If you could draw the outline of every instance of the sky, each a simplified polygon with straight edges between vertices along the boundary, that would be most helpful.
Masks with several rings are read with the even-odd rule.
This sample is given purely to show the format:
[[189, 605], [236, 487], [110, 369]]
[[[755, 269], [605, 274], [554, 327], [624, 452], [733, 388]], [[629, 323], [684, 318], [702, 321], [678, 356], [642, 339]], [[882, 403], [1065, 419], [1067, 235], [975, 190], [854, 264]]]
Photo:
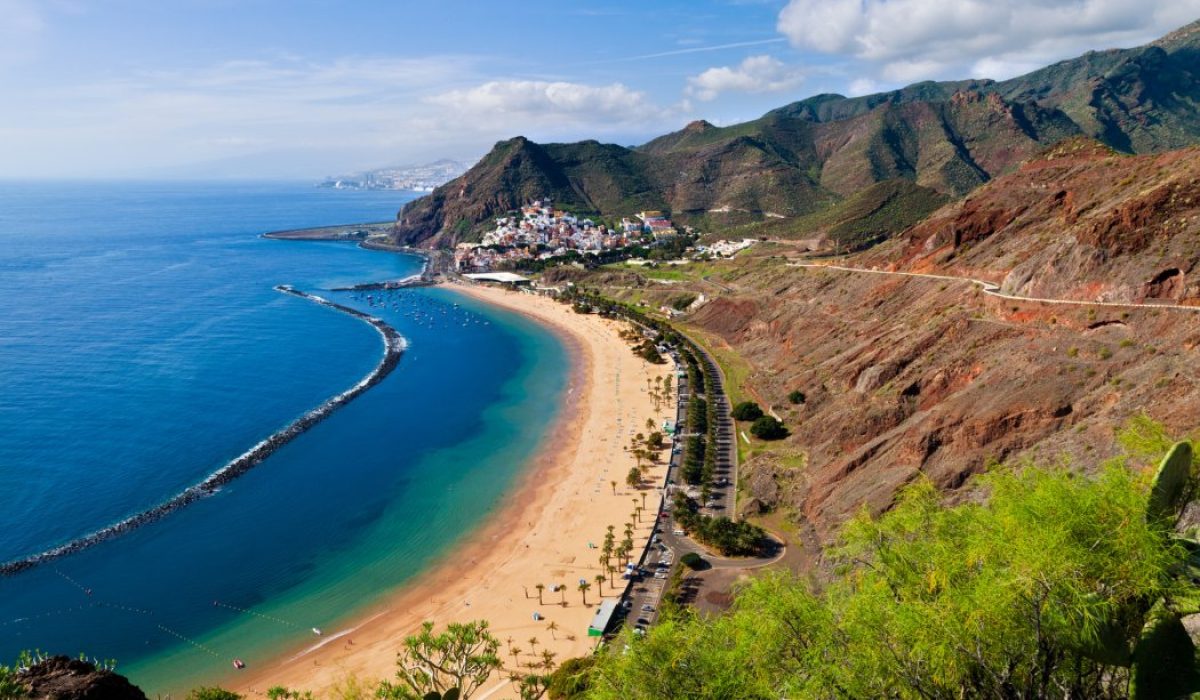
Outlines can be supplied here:
[[522, 135], [538, 141], [595, 139], [632, 146], [701, 118], [720, 125], [753, 119], [773, 108], [819, 93], [868, 94], [927, 79], [1008, 78], [1088, 50], [1141, 45], [1200, 17], [1199, 0], [469, 0], [0, 0], [0, 178], [283, 178], [307, 180], [379, 167], [426, 162], [444, 157], [473, 161], [501, 139]]

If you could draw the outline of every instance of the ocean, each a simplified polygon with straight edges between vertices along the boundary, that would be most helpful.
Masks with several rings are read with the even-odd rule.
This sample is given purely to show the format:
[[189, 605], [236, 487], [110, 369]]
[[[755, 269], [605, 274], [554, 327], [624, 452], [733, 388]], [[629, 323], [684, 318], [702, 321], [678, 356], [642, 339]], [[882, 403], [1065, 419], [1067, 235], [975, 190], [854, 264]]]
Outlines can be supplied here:
[[407, 338], [409, 346], [393, 374], [216, 494], [125, 535], [0, 580], [0, 660], [30, 649], [111, 660], [149, 693], [174, 693], [228, 675], [235, 657], [251, 664], [313, 640], [313, 626], [331, 634], [448, 551], [501, 504], [559, 412], [569, 368], [567, 353], [551, 332], [518, 315], [486, 306], [445, 289], [412, 289], [386, 295], [327, 291], [334, 286], [405, 277], [419, 270], [420, 259], [333, 242], [287, 242], [260, 238], [263, 231], [390, 219], [410, 195], [393, 192], [329, 190], [277, 183], [0, 183], [0, 562], [31, 556], [154, 506], [207, 476], [249, 447], [368, 374], [384, 352], [379, 334], [360, 319], [272, 290], [284, 283], [381, 317]]

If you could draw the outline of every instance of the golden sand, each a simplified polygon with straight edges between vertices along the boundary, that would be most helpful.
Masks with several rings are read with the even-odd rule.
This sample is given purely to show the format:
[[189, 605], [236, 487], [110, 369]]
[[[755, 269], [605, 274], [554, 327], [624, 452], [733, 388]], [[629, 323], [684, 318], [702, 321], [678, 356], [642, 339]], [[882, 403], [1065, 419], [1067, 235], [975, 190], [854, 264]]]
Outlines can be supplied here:
[[[573, 312], [569, 307], [543, 297], [485, 287], [454, 286], [457, 291], [528, 316], [555, 330], [571, 349], [572, 375], [566, 405], [550, 439], [502, 509], [442, 562], [352, 624], [350, 632], [314, 650], [297, 650], [238, 674], [234, 688], [255, 697], [274, 685], [313, 690], [320, 697], [352, 676], [370, 684], [393, 676], [395, 655], [404, 637], [418, 630], [423, 620], [433, 621], [438, 629], [449, 623], [486, 619], [502, 644], [500, 653], [507, 672], [540, 659], [543, 649], [552, 651], [557, 661], [589, 653], [597, 641], [586, 634], [599, 600], [616, 596], [623, 582], [617, 577], [617, 591], [605, 583], [598, 592], [594, 577], [601, 572], [599, 556], [607, 525], [614, 525], [619, 542], [637, 504], [645, 503], [649, 511], [635, 529], [635, 544], [639, 549], [649, 536], [658, 490], [636, 491], [625, 486], [626, 475], [637, 461], [625, 450], [634, 434], [647, 432], [648, 417], [658, 425], [674, 416], [673, 401], [664, 402], [656, 412], [647, 383], [670, 372], [670, 365], [652, 365], [637, 357], [618, 333], [626, 324]], [[516, 697], [509, 683], [498, 676], [474, 697], [478, 700]], [[648, 473], [649, 484], [662, 485], [666, 453]], [[592, 583], [584, 607], [577, 585], [580, 578]], [[565, 584], [565, 607], [561, 603], [564, 593], [550, 591], [551, 584]], [[546, 585], [540, 605], [535, 585]], [[521, 651], [514, 662], [509, 641]]]

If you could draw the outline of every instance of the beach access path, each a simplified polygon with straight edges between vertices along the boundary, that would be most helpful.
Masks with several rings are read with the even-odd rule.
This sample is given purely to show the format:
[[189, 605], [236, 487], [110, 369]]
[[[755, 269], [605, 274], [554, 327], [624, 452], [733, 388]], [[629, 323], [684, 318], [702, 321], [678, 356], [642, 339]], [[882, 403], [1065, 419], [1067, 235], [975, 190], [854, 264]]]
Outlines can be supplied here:
[[[571, 376], [563, 413], [535, 462], [529, 466], [497, 515], [431, 569], [350, 624], [328, 631], [319, 645], [310, 640], [276, 659], [254, 663], [224, 684], [252, 697], [264, 697], [268, 688], [277, 685], [314, 691], [319, 697], [352, 676], [371, 685], [394, 674], [395, 657], [404, 637], [428, 620], [441, 630], [447, 623], [486, 619], [502, 645], [500, 654], [507, 670], [479, 693], [496, 700], [518, 696], [504, 677], [515, 667], [508, 640], [517, 647], [516, 670], [529, 672], [528, 662], [540, 661], [543, 648], [554, 653], [556, 662], [590, 653], [598, 638], [588, 636], [587, 628], [601, 599], [618, 597], [624, 582], [617, 578], [617, 588], [596, 584], [602, 542], [608, 525], [615, 526], [618, 540], [643, 492], [625, 486], [626, 475], [637, 461], [625, 450], [634, 434], [646, 432], [647, 418], [658, 424], [676, 417], [674, 402], [666, 401], [656, 409], [648, 391], [655, 378], [672, 372], [671, 364], [652, 365], [637, 357], [618, 333], [627, 324], [590, 314], [577, 314], [568, 306], [538, 295], [456, 284], [452, 289], [529, 317], [558, 333], [572, 354]], [[650, 534], [658, 492], [649, 489], [645, 500], [650, 510], [635, 528], [635, 548], [638, 552]], [[653, 485], [664, 482], [666, 460], [650, 469], [645, 480]], [[577, 589], [580, 578], [590, 583], [586, 608]], [[551, 592], [554, 584], [565, 584], [566, 591]], [[530, 638], [537, 638], [536, 655], [531, 650]], [[539, 604], [538, 583], [545, 585]]]

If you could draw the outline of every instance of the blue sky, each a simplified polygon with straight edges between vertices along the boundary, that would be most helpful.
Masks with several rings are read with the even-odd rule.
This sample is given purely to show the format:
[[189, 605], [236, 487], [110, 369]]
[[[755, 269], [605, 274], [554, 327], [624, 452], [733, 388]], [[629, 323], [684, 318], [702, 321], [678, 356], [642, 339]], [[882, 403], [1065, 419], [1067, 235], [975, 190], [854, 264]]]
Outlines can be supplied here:
[[923, 80], [974, 77], [1006, 78], [1089, 49], [1137, 45], [1200, 17], [1200, 0], [735, 0], [597, 1], [359, 0], [0, 0], [0, 177], [292, 177], [300, 179], [444, 157], [474, 159], [499, 139], [522, 134], [541, 141], [592, 138], [632, 145], [701, 117], [720, 125], [755, 118], [771, 108], [820, 92], [862, 94]]

